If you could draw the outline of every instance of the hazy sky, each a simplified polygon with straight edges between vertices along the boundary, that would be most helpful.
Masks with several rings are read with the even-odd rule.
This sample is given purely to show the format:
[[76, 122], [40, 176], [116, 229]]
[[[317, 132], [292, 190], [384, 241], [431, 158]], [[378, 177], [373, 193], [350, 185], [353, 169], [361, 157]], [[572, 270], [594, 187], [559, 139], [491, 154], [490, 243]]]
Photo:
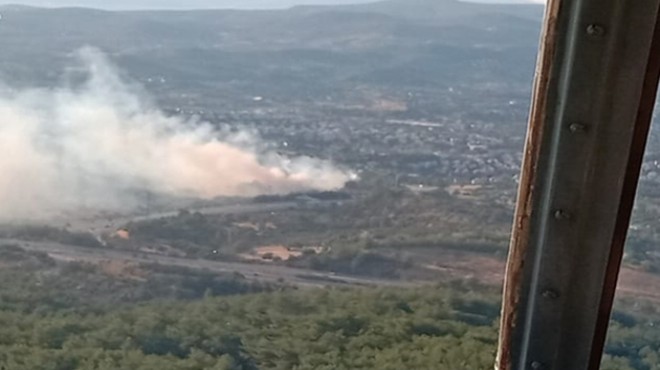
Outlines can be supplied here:
[[[120, 9], [186, 9], [219, 8], [254, 9], [257, 8], [284, 8], [302, 4], [338, 4], [374, 2], [374, 0], [109, 0], [12, 0], [0, 0], [0, 5], [5, 4], [19, 4], [36, 6], [59, 7], [75, 6], [117, 10]], [[536, 2], [541, 2], [544, 0], [474, 0], [479, 2], [490, 3], [513, 2], [523, 3]]]
[[21, 4], [37, 6], [57, 7], [66, 6], [77, 6], [108, 9], [189, 9], [212, 8], [231, 8], [244, 9], [267, 8], [284, 8], [302, 4], [341, 4], [366, 2], [370, 2], [373, 0], [110, 0], [13, 0], [0, 0], [0, 4], [5, 3]]

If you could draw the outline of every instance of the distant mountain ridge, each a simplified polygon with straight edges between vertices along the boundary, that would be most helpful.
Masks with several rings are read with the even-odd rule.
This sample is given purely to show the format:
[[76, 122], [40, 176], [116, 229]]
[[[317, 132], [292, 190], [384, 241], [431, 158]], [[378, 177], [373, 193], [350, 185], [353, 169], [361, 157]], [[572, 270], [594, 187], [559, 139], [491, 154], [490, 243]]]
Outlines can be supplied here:
[[[453, 0], [388, 0], [377, 3], [333, 6], [300, 6], [285, 10], [240, 11], [236, 10], [154, 11], [111, 12], [78, 8], [51, 9], [3, 6], [0, 33], [0, 79], [12, 85], [53, 85], [59, 83], [60, 73], [69, 64], [72, 53], [82, 46], [94, 46], [104, 51], [130, 75], [158, 95], [177, 95], [227, 97], [272, 94], [285, 101], [300, 99], [323, 99], [332, 95], [348, 97], [356, 91], [409, 91], [435, 89], [439, 91], [455, 86], [519, 86], [526, 89], [531, 81], [543, 9], [541, 5], [514, 5], [466, 3]], [[156, 85], [148, 82], [161, 77], [168, 82]]]
[[[110, 1], [102, 0], [18, 0], [15, 2], [25, 5], [40, 7], [82, 7], [117, 10], [182, 9], [225, 9], [229, 8], [236, 9], [280, 9], [287, 8], [303, 4], [314, 5], [323, 5], [334, 6], [344, 4], [354, 4], [375, 2], [377, 0], [184, 0], [141, 0], [114, 0]], [[488, 2], [501, 3], [508, 1], [492, 0], [480, 0], [480, 2]], [[510, 0], [517, 3], [532, 2], [531, 0]], [[11, 4], [11, 1], [0, 2], [0, 7], [3, 4]]]
[[348, 5], [336, 7], [356, 11], [376, 12], [393, 16], [415, 19], [447, 19], [468, 16], [483, 12], [486, 13], [501, 13], [533, 19], [539, 19], [543, 14], [544, 6], [537, 4], [488, 4], [468, 2], [456, 0], [387, 0], [373, 3]]
[[[17, 0], [16, 2], [21, 4], [38, 7], [82, 7], [103, 9], [110, 10], [143, 10], [166, 9], [174, 10], [193, 9], [225, 9], [229, 8], [236, 9], [273, 9], [286, 8], [298, 5], [299, 0], [114, 0], [110, 1], [104, 0]], [[345, 3], [368, 2], [373, 0], [305, 0], [306, 3], [333, 3], [338, 4]], [[11, 1], [6, 1], [2, 3], [11, 3]]]

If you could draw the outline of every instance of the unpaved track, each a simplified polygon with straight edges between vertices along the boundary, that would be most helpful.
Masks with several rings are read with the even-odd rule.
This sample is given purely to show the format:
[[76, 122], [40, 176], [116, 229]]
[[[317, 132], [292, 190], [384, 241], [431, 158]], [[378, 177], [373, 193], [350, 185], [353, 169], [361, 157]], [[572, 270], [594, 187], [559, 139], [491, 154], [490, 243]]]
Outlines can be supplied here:
[[[432, 281], [404, 281], [340, 275], [278, 265], [179, 258], [120, 250], [88, 248], [47, 242], [36, 242], [12, 239], [0, 239], [0, 244], [9, 244], [18, 245], [27, 250], [43, 252], [58, 260], [89, 262], [96, 263], [104, 261], [118, 260], [167, 266], [182, 267], [221, 273], [239, 273], [249, 280], [284, 283], [307, 287], [340, 286], [387, 286], [410, 287], [437, 282], [441, 278], [445, 280], [462, 279], [473, 279], [488, 285], [501, 286], [503, 278], [504, 262], [496, 258], [478, 254], [453, 252], [448, 254], [444, 264], [426, 267], [438, 271], [438, 280]], [[660, 276], [628, 268], [622, 268], [617, 294], [621, 297], [634, 297], [660, 302]]]
[[239, 273], [248, 279], [269, 282], [282, 282], [290, 284], [306, 286], [348, 285], [361, 286], [411, 286], [416, 284], [402, 281], [338, 275], [272, 264], [258, 264], [181, 258], [112, 249], [89, 248], [46, 242], [36, 242], [11, 239], [0, 239], [0, 244], [10, 244], [17, 245], [29, 251], [45, 252], [53, 258], [59, 260], [89, 262], [95, 263], [112, 260], [122, 260], [143, 263], [154, 263], [166, 266], [183, 267], [221, 273]]
[[[462, 279], [471, 278], [488, 285], [498, 286], [502, 286], [504, 277], [505, 263], [502, 259], [484, 254], [450, 251], [447, 252], [443, 257], [443, 263], [433, 265], [428, 267], [452, 279]], [[628, 267], [622, 267], [617, 290], [617, 297], [626, 297], [641, 298], [660, 303], [660, 275], [642, 271]]]

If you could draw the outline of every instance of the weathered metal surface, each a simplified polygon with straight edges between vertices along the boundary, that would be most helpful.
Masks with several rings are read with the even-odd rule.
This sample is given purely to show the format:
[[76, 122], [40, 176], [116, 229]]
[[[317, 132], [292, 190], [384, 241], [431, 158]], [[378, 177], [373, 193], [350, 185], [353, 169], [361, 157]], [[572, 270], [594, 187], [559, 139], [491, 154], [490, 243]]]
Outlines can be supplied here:
[[505, 285], [499, 350], [496, 367], [500, 370], [547, 369], [576, 370], [596, 370], [599, 365], [625, 239], [654, 101], [660, 68], [657, 23], [660, 0], [551, 0], [548, 4], [529, 127]]
[[532, 186], [528, 186], [536, 176], [540, 153], [543, 128], [547, 107], [547, 93], [550, 79], [552, 63], [554, 59], [557, 35], [557, 17], [561, 1], [555, 0], [547, 3], [544, 27], [540, 43], [539, 56], [535, 73], [534, 91], [520, 179], [520, 188], [518, 193], [517, 208], [515, 215], [504, 284], [503, 299], [503, 307], [500, 328], [500, 345], [496, 362], [496, 370], [507, 370], [511, 368], [513, 330], [515, 330], [520, 300], [522, 278], [526, 252], [529, 242], [530, 218], [533, 206], [532, 197], [534, 192]]
[[658, 85], [660, 78], [660, 10], [659, 8], [649, 60], [645, 76], [642, 95], [635, 124], [627, 169], [624, 179], [623, 189], [612, 243], [610, 256], [598, 314], [598, 322], [595, 336], [597, 340], [592, 350], [592, 361], [589, 369], [598, 369], [600, 364], [606, 336], [621, 265], [624, 253], [624, 248], [633, 208], [647, 141], [650, 130], [655, 104], [657, 99]]

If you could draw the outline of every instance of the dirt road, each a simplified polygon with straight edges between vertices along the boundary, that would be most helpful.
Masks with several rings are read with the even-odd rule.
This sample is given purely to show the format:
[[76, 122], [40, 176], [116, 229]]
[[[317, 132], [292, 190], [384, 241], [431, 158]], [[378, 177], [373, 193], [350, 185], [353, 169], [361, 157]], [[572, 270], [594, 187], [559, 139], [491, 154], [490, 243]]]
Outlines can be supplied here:
[[0, 239], [0, 244], [9, 244], [18, 245], [26, 250], [44, 252], [56, 260], [91, 262], [95, 263], [112, 260], [122, 260], [141, 263], [154, 263], [166, 266], [176, 266], [222, 273], [239, 273], [248, 279], [269, 282], [280, 282], [304, 286], [325, 286], [329, 285], [348, 286], [410, 286], [415, 284], [401, 281], [338, 275], [271, 264], [264, 264], [202, 260], [181, 258], [111, 249], [87, 248], [48, 242], [35, 242], [11, 239]]
[[[429, 268], [454, 279], [464, 279], [471, 278], [488, 285], [501, 286], [503, 282], [505, 266], [504, 260], [484, 254], [471, 253], [452, 251], [447, 251], [443, 256], [443, 262], [427, 266]], [[622, 268], [617, 289], [617, 295], [620, 297], [631, 297], [642, 298], [656, 302], [660, 302], [660, 275], [650, 273], [627, 267]]]

